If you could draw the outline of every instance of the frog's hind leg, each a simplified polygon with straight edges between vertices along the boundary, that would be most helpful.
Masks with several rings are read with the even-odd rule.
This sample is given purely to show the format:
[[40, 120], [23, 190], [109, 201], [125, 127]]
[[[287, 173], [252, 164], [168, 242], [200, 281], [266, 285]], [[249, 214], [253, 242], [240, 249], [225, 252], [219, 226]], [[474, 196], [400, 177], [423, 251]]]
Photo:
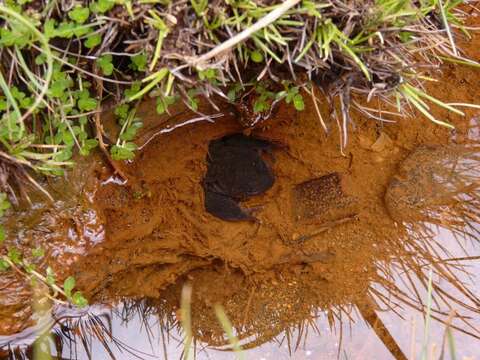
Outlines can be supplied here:
[[250, 213], [245, 212], [235, 200], [225, 195], [220, 194], [209, 190], [205, 190], [205, 207], [206, 211], [218, 218], [228, 221], [253, 221], [256, 219], [249, 214]]

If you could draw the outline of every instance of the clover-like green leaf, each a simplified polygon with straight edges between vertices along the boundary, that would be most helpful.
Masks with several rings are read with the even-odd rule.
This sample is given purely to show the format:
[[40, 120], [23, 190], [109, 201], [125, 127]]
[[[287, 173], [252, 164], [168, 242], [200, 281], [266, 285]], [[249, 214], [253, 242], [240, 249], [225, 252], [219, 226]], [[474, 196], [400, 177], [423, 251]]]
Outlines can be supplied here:
[[6, 261], [4, 259], [0, 258], [0, 271], [5, 271], [9, 269], [10, 268], [10, 264]]
[[22, 260], [22, 256], [18, 249], [14, 248], [10, 248], [7, 254], [8, 258], [15, 264], [20, 264]]
[[296, 94], [293, 99], [293, 103], [296, 110], [299, 111], [303, 111], [305, 108], [305, 106], [303, 98], [301, 94]]
[[131, 57], [131, 68], [134, 70], [141, 71], [145, 71], [147, 67], [147, 55], [142, 53], [143, 54], [138, 54], [134, 56]]
[[32, 256], [36, 258], [39, 258], [44, 256], [45, 254], [45, 252], [43, 248], [38, 247], [32, 250]]
[[72, 303], [76, 306], [80, 308], [84, 307], [88, 305], [88, 301], [87, 300], [80, 291], [76, 291], [73, 295], [71, 299]]
[[52, 38], [56, 36], [56, 21], [53, 19], [49, 19], [45, 21], [43, 30], [43, 34], [48, 38]]
[[177, 98], [174, 96], [169, 96], [163, 97], [159, 96], [157, 99], [156, 104], [157, 105], [156, 108], [157, 113], [160, 115], [166, 112], [168, 108], [168, 106], [173, 104], [176, 102]]
[[0, 217], [3, 216], [5, 211], [11, 207], [11, 205], [9, 201], [6, 193], [0, 193]]
[[92, 3], [91, 2], [90, 9], [95, 13], [100, 13], [102, 14], [110, 10], [114, 7], [115, 3], [115, 0], [98, 0]]
[[82, 146], [80, 149], [80, 153], [82, 156], [86, 156], [89, 155], [90, 151], [96, 147], [98, 146], [98, 140], [94, 139], [87, 139], [83, 141]]
[[77, 103], [78, 107], [81, 111], [91, 111], [97, 108], [97, 100], [94, 99], [90, 97], [81, 97], [78, 101]]
[[72, 22], [63, 22], [59, 24], [59, 25], [55, 30], [53, 34], [54, 37], [68, 38], [72, 38], [75, 34], [76, 23]]
[[128, 98], [132, 97], [140, 91], [141, 87], [141, 83], [137, 81], [138, 82], [134, 82], [130, 88], [131, 89], [126, 89], [124, 92], [125, 97]]
[[130, 141], [134, 139], [136, 134], [138, 130], [139, 129], [143, 126], [142, 122], [138, 121], [134, 122], [133, 122], [120, 137], [121, 140]]
[[120, 105], [115, 108], [114, 113], [119, 119], [126, 120], [128, 116], [129, 110], [129, 105], [125, 103]]
[[68, 14], [69, 18], [73, 20], [79, 24], [83, 24], [89, 18], [90, 12], [89, 8], [84, 7], [80, 6], [76, 6], [75, 8], [71, 10]]
[[101, 69], [103, 74], [107, 76], [109, 76], [113, 73], [114, 67], [112, 63], [112, 56], [111, 54], [107, 54], [102, 56], [96, 60], [96, 61], [98, 65]]
[[251, 60], [256, 63], [260, 63], [264, 60], [264, 56], [263, 55], [260, 51], [256, 50], [254, 51], [252, 51], [250, 55]]
[[70, 276], [66, 278], [63, 284], [63, 289], [67, 297], [67, 298], [71, 298], [72, 294], [72, 290], [74, 289], [76, 282], [74, 277]]
[[102, 42], [102, 38], [100, 34], [93, 34], [88, 37], [84, 43], [85, 47], [86, 47], [89, 49], [93, 48], [97, 46]]
[[47, 284], [51, 286], [51, 285], [55, 284], [55, 274], [50, 266], [48, 266], [46, 270], [46, 280]]
[[133, 143], [128, 142], [123, 146], [115, 145], [111, 147], [110, 151], [112, 156], [112, 159], [117, 160], [129, 160], [133, 159], [135, 155], [134, 152], [136, 150], [137, 146]]

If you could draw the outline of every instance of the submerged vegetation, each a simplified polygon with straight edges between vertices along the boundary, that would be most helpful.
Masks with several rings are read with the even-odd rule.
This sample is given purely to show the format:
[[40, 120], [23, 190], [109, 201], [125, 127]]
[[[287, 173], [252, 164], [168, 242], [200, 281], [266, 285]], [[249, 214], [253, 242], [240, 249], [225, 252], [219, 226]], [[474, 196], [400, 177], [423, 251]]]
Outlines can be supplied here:
[[[71, 276], [67, 277], [64, 281], [62, 286], [57, 285], [56, 275], [51, 267], [47, 267], [44, 274], [38, 273], [37, 264], [38, 260], [44, 258], [46, 252], [40, 247], [31, 249], [28, 260], [16, 247], [10, 247], [5, 254], [0, 254], [0, 272], [12, 269], [14, 271], [29, 279], [31, 283], [32, 287], [41, 287], [42, 298], [46, 301], [49, 299], [57, 303], [65, 303], [64, 299], [77, 306], [82, 307], [87, 306], [87, 301], [79, 290], [74, 292], [75, 284], [75, 279]], [[5, 210], [10, 208], [10, 204], [6, 198], [6, 193], [0, 193], [0, 218], [2, 217]], [[5, 231], [3, 225], [0, 224], [0, 247], [5, 240]]]

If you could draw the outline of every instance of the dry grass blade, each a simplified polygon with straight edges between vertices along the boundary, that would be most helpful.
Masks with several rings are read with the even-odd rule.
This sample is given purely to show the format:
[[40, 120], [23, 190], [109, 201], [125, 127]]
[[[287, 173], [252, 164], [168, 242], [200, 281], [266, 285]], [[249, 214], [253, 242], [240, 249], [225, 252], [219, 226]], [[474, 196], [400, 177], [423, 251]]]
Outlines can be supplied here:
[[180, 312], [181, 310], [181, 323], [185, 336], [184, 340], [184, 344], [183, 359], [189, 360], [191, 356], [191, 347], [193, 340], [192, 327], [191, 312], [191, 308], [192, 288], [190, 284], [185, 284], [182, 290]]
[[238, 359], [242, 360], [244, 357], [242, 353], [242, 349], [240, 345], [237, 337], [233, 331], [233, 327], [224, 310], [222, 306], [215, 304], [214, 308], [216, 315], [223, 329], [227, 335], [230, 344]]
[[300, 0], [286, 0], [269, 13], [263, 17], [254, 24], [226, 41], [220, 44], [207, 53], [196, 58], [188, 59], [188, 64], [200, 68], [205, 68], [205, 62], [218, 55], [230, 49], [245, 40], [249, 38], [258, 31], [272, 23], [289, 10], [300, 2]]

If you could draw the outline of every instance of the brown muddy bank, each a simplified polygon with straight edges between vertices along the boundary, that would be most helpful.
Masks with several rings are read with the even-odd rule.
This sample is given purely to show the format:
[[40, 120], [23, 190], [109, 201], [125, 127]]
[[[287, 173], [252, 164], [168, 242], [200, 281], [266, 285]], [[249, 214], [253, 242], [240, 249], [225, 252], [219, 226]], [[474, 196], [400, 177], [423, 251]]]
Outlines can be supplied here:
[[[53, 182], [48, 187], [59, 200], [52, 206], [38, 201], [35, 209], [20, 213], [15, 224], [7, 220], [10, 235], [19, 228], [16, 243], [23, 246], [41, 245], [48, 249], [48, 263], [61, 274], [72, 273], [92, 303], [128, 298], [166, 299], [179, 292], [174, 289], [188, 279], [194, 287], [194, 308], [210, 307], [215, 303], [227, 304], [228, 314], [236, 326], [261, 333], [261, 325], [271, 327], [265, 316], [278, 325], [293, 325], [305, 318], [315, 309], [331, 309], [349, 305], [371, 303], [370, 284], [384, 282], [386, 277], [378, 274], [378, 264], [404, 257], [411, 268], [419, 270], [419, 259], [432, 256], [420, 250], [414, 259], [402, 244], [409, 243], [408, 227], [399, 221], [433, 220], [424, 216], [426, 209], [459, 206], [459, 193], [476, 194], [478, 182], [475, 174], [465, 175], [469, 171], [458, 169], [452, 176], [452, 169], [460, 163], [478, 163], [476, 148], [459, 142], [474, 130], [458, 128], [454, 141], [447, 130], [420, 121], [388, 125], [357, 120], [357, 130], [351, 138], [345, 156], [340, 153], [335, 132], [326, 137], [312, 112], [296, 113], [285, 107], [267, 126], [253, 131], [253, 135], [283, 144], [272, 152], [271, 166], [275, 175], [275, 184], [266, 193], [252, 198], [241, 206], [255, 209], [256, 222], [226, 222], [205, 212], [202, 180], [205, 175], [208, 143], [213, 139], [242, 130], [233, 116], [227, 114], [213, 124], [206, 122], [180, 128], [152, 139], [131, 163], [121, 164], [129, 180], [126, 186], [100, 159], [79, 165], [66, 180]], [[24, 303], [29, 297], [28, 284], [18, 284], [20, 291], [12, 292], [13, 278], [2, 277], [6, 302], [2, 307], [2, 333], [14, 333], [28, 325], [29, 312]], [[147, 122], [158, 121], [150, 103], [141, 107], [147, 125], [144, 137], [154, 133]], [[220, 334], [221, 330], [212, 317], [209, 326]], [[463, 213], [457, 211], [459, 222]]]

